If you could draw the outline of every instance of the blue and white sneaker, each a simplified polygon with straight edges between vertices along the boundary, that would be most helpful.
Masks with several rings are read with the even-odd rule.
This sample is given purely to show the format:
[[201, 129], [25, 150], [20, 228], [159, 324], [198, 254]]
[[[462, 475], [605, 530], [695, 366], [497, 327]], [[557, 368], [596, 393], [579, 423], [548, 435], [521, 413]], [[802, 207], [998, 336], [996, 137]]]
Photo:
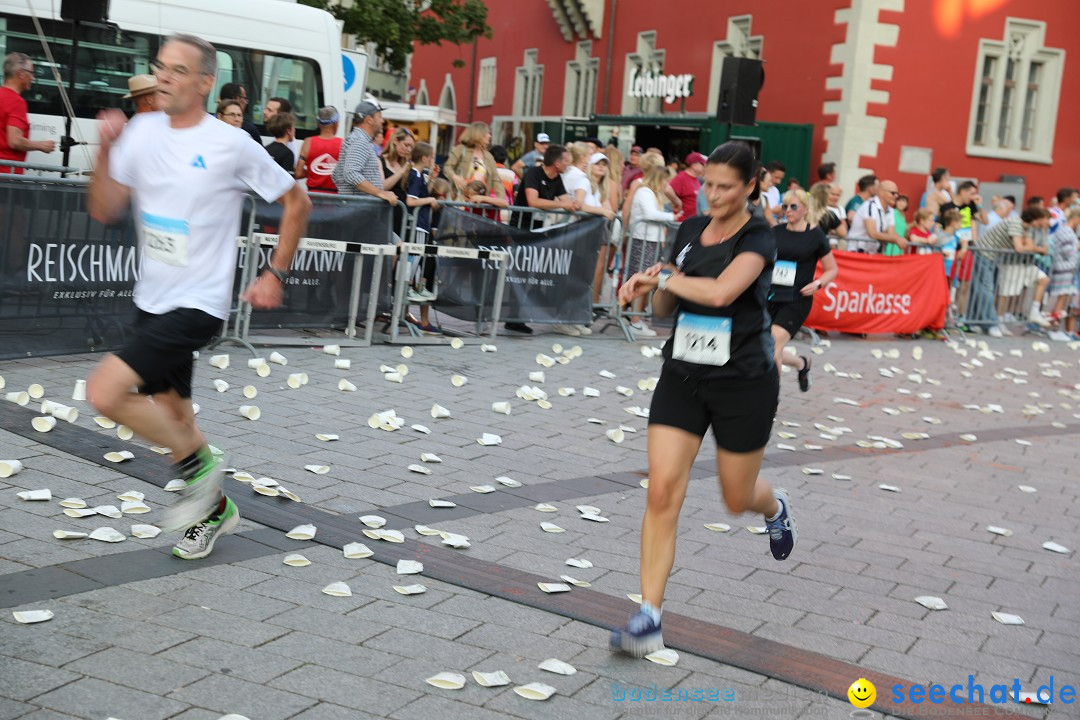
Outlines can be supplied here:
[[660, 623], [654, 620], [649, 613], [640, 610], [631, 616], [625, 629], [616, 629], [612, 631], [610, 643], [612, 649], [621, 651], [638, 658], [643, 657], [664, 647]]
[[797, 526], [790, 514], [791, 506], [789, 497], [786, 490], [778, 488], [774, 490], [774, 495], [780, 504], [780, 511], [775, 520], [766, 522], [770, 541], [770, 547], [773, 557], [777, 560], [785, 560], [797, 543]]

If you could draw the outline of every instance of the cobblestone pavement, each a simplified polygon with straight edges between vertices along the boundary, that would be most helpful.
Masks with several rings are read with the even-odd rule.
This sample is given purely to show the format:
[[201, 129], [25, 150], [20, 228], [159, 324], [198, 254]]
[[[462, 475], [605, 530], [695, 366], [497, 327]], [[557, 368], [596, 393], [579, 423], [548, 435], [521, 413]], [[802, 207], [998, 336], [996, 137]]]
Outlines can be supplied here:
[[[6, 609], [0, 621], [0, 720], [207, 718], [235, 712], [252, 719], [416, 718], [819, 717], [849, 718], [851, 704], [685, 651], [674, 668], [612, 656], [606, 648], [607, 630], [459, 584], [419, 576], [403, 578], [384, 563], [344, 558], [338, 548], [284, 540], [281, 532], [247, 521], [204, 562], [183, 563], [165, 556], [175, 537], [106, 542], [54, 539], [53, 531], [159, 522], [172, 496], [103, 460], [93, 463], [57, 448], [67, 429], [63, 421], [51, 436], [0, 431], [0, 459], [21, 459], [26, 469], [0, 482], [0, 602]], [[745, 530], [761, 518], [729, 516], [719, 497], [707, 439], [681, 516], [678, 551], [664, 611], [842, 660], [859, 669], [888, 673], [918, 683], [1021, 683], [1026, 692], [1054, 680], [1057, 689], [1080, 682], [1080, 531], [1076, 469], [1080, 464], [1080, 348], [1016, 338], [976, 345], [835, 337], [814, 359], [814, 388], [803, 396], [788, 372], [763, 475], [791, 492], [801, 534], [792, 558], [779, 564], [768, 554], [767, 539]], [[601, 494], [550, 499], [557, 512], [537, 513], [535, 500], [564, 482], [647, 468], [645, 421], [623, 410], [651, 400], [637, 381], [659, 375], [660, 361], [619, 340], [545, 336], [499, 340], [497, 353], [419, 345], [409, 360], [394, 346], [341, 350], [353, 367], [336, 371], [333, 358], [309, 348], [281, 350], [290, 362], [260, 379], [237, 348], [224, 372], [197, 360], [196, 387], [200, 426], [235, 468], [276, 479], [302, 497], [304, 506], [355, 522], [357, 540], [365, 542], [356, 513], [380, 512], [409, 538], [436, 545], [441, 538], [420, 537], [407, 519], [434, 498], [473, 494], [471, 486], [491, 484], [504, 502], [471, 509], [465, 502], [431, 526], [468, 536], [472, 547], [458, 552], [506, 570], [591, 582], [588, 591], [618, 597], [637, 592], [638, 531], [646, 491], [629, 483]], [[85, 377], [97, 357], [69, 356], [0, 362], [8, 393], [40, 382], [49, 398], [79, 408], [78, 424], [125, 448], [112, 430], [98, 429], [87, 403], [69, 400], [76, 379]], [[120, 518], [66, 518], [56, 501], [70, 497], [119, 506], [119, 492], [143, 491], [151, 513]], [[730, 701], [664, 703], [619, 699], [620, 691], [655, 686], [731, 693]], [[1008, 707], [1029, 717], [1080, 717], [1079, 705]], [[535, 362], [538, 352], [557, 358], [553, 343], [583, 348], [582, 357], [545, 369]], [[541, 681], [558, 689], [546, 703], [525, 700], [512, 687]], [[462, 673], [469, 681], [458, 691], [433, 688], [424, 679], [443, 671]], [[396, 433], [368, 427], [368, 417], [391, 408], [406, 422]], [[468, 677], [472, 670], [507, 672], [512, 685], [485, 689]], [[9, 610], [52, 610], [56, 617], [42, 624], [18, 625]], [[570, 677], [538, 670], [536, 664], [553, 656], [578, 668]], [[525, 384], [546, 390], [551, 409], [514, 397]], [[598, 506], [609, 523], [578, 520], [577, 504]], [[409, 366], [401, 384], [383, 380], [380, 365]], [[319, 590], [337, 580], [351, 585], [352, 597], [328, 597]], [[51, 502], [23, 502], [17, 491], [50, 488]], [[932, 612], [913, 600], [927, 594], [945, 599], [948, 610]], [[307, 372], [310, 383], [294, 391], [284, 382], [289, 372]], [[292, 568], [281, 561], [298, 547], [312, 565]], [[424, 583], [424, 595], [399, 595], [393, 584]], [[992, 611], [1021, 615], [1020, 627], [996, 623]], [[635, 429], [616, 445], [604, 433], [621, 425]], [[6, 413], [29, 425], [32, 413], [4, 404]], [[243, 403], [262, 408], [258, 422], [240, 416]], [[478, 445], [483, 432], [501, 435], [501, 446]], [[451, 410], [449, 419], [432, 419], [434, 402]], [[585, 570], [564, 565], [571, 556], [592, 562]], [[491, 411], [499, 400], [512, 404], [510, 416]], [[494, 481], [502, 475], [523, 483], [517, 490]], [[343, 377], [358, 386], [356, 393], [337, 390]], [[566, 532], [544, 533], [539, 523], [554, 522]], [[1066, 547], [1064, 555], [1042, 548], [1048, 540]], [[730, 532], [710, 531], [706, 523], [730, 523]], [[436, 453], [442, 463], [421, 463], [420, 453]], [[327, 474], [308, 472], [304, 465], [329, 465]], [[259, 390], [253, 401], [242, 396], [245, 384]], [[318, 441], [316, 433], [339, 434], [337, 442]], [[218, 377], [231, 386], [221, 394], [211, 384]], [[410, 464], [424, 464], [432, 474], [410, 472]]]

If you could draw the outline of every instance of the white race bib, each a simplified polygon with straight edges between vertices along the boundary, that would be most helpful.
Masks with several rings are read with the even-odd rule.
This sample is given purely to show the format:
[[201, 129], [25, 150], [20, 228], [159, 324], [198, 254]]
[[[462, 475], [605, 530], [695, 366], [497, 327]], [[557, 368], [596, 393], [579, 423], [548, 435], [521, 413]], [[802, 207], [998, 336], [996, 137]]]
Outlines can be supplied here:
[[778, 286], [793, 287], [795, 282], [796, 269], [797, 265], [795, 261], [775, 261], [772, 279], [772, 284]]
[[679, 314], [675, 331], [672, 353], [673, 359], [704, 365], [724, 366], [730, 358], [732, 319], [728, 317], [705, 316], [683, 312]]
[[954, 260], [956, 253], [956, 249], [953, 247], [946, 247], [942, 249], [943, 256], [948, 260]]
[[158, 216], [143, 212], [141, 216], [142, 232], [144, 245], [143, 250], [147, 257], [166, 264], [178, 267], [186, 267], [188, 263], [188, 251], [189, 227], [186, 221]]
[[972, 238], [972, 228], [968, 227], [969, 228], [961, 228], [956, 231], [956, 235], [958, 239], [962, 239], [970, 242]]

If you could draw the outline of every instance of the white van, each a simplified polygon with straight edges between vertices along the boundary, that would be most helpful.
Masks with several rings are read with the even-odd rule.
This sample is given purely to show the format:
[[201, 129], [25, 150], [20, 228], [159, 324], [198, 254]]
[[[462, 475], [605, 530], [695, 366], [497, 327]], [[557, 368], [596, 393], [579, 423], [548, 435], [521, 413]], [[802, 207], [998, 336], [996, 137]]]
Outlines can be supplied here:
[[[112, 0], [107, 23], [80, 23], [75, 93], [71, 100], [76, 119], [71, 136], [88, 144], [72, 147], [69, 166], [92, 168], [97, 142], [96, 114], [103, 108], [132, 108], [124, 99], [129, 76], [151, 72], [149, 66], [164, 38], [173, 33], [191, 33], [212, 42], [218, 50], [219, 70], [216, 87], [208, 102], [208, 111], [215, 111], [219, 87], [232, 81], [245, 86], [249, 99], [247, 114], [263, 134], [262, 107], [271, 96], [288, 98], [297, 117], [297, 138], [317, 133], [317, 108], [326, 105], [337, 107], [343, 119], [348, 115], [345, 105], [346, 75], [338, 21], [325, 11], [279, 0]], [[28, 54], [35, 62], [35, 84], [24, 96], [28, 103], [31, 138], [56, 140], [59, 148], [51, 154], [29, 153], [28, 162], [60, 166], [59, 140], [64, 133], [66, 117], [52, 67], [48, 63], [26, 0], [0, 0], [0, 56], [16, 51]], [[39, 19], [65, 89], [69, 87], [73, 23], [60, 19], [60, 0], [28, 0]], [[349, 86], [363, 88], [366, 78], [366, 55], [350, 52]]]

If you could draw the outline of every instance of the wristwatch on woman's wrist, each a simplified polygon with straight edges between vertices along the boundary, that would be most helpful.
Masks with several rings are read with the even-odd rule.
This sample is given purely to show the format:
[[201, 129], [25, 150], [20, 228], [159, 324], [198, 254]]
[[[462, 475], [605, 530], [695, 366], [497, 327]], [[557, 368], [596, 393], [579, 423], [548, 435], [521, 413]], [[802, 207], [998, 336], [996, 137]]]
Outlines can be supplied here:
[[658, 273], [658, 282], [657, 289], [662, 291], [666, 291], [667, 287], [667, 282], [670, 277], [673, 273], [673, 270], [666, 269], [662, 270]]

